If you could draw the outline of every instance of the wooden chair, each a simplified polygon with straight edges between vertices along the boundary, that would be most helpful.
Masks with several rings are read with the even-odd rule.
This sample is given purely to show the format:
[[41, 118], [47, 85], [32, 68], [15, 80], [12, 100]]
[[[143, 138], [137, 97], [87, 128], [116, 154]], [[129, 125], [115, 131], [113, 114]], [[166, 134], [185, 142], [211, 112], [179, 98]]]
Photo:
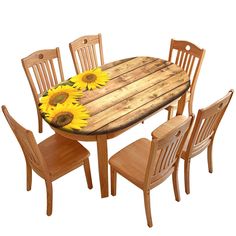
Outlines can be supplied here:
[[[169, 61], [171, 61], [182, 68], [189, 75], [191, 82], [190, 88], [186, 95], [186, 103], [188, 103], [188, 109], [189, 115], [193, 114], [192, 108], [193, 104], [194, 93], [197, 81], [200, 71], [203, 60], [205, 54], [205, 50], [198, 47], [190, 42], [186, 41], [179, 41], [172, 39], [171, 40], [168, 62]], [[173, 116], [178, 104], [179, 103], [175, 102], [165, 109], [169, 110], [168, 111], [168, 118], [169, 120]], [[173, 60], [173, 54], [176, 52], [175, 60]]]
[[192, 117], [187, 118], [183, 116], [176, 116], [160, 126], [152, 132], [152, 142], [144, 138], [138, 140], [132, 143], [111, 157], [109, 161], [111, 168], [111, 193], [114, 197], [116, 194], [116, 187], [117, 173], [118, 173], [143, 190], [146, 215], [148, 227], [152, 227], [152, 221], [150, 203], [150, 190], [160, 184], [172, 174], [173, 185], [176, 201], [180, 201], [180, 198], [178, 182], [178, 170], [179, 156], [183, 147], [192, 119]]
[[59, 48], [55, 48], [57, 49], [53, 49], [43, 50], [37, 51], [26, 57], [21, 60], [22, 64], [30, 85], [32, 91], [36, 106], [38, 117], [38, 129], [41, 134], [43, 130], [41, 114], [38, 107], [39, 102], [39, 98], [45, 91], [54, 86], [58, 84], [59, 82], [64, 81], [64, 77], [61, 60], [60, 52]]
[[72, 57], [76, 72], [78, 74], [81, 72], [95, 68], [99, 66], [98, 61], [97, 54], [99, 53], [96, 51], [99, 51], [100, 63], [102, 65], [104, 64], [104, 60], [102, 42], [102, 38], [101, 34], [97, 34], [99, 35], [90, 35], [81, 37], [70, 43], [69, 45]]
[[190, 162], [192, 158], [200, 153], [207, 148], [208, 162], [208, 169], [211, 174], [213, 172], [212, 155], [212, 149], [216, 132], [220, 122], [224, 114], [233, 94], [233, 90], [230, 90], [227, 95], [222, 98], [206, 108], [200, 109], [198, 112], [195, 123], [187, 139], [186, 144], [183, 151], [181, 156], [184, 160], [185, 191], [188, 195], [190, 192]]
[[83, 165], [86, 177], [88, 188], [91, 189], [92, 187], [92, 182], [90, 170], [89, 160], [88, 158], [90, 154], [88, 150], [84, 148], [81, 144], [76, 141], [65, 138], [59, 135], [55, 134], [46, 139], [38, 144], [37, 144], [33, 134], [31, 131], [27, 130], [16, 122], [11, 116], [5, 106], [2, 106], [2, 110], [21, 147], [24, 154], [26, 163], [27, 171], [27, 191], [31, 190], [32, 178], [32, 169], [41, 177], [45, 180], [47, 193], [47, 214], [49, 217], [52, 213], [53, 195], [52, 182], [66, 174], [82, 165]]

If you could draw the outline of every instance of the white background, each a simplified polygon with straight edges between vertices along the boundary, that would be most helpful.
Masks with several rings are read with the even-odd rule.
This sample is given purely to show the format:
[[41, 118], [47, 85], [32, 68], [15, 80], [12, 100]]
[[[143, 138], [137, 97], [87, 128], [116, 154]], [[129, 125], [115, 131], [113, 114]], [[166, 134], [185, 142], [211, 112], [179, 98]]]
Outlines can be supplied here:
[[[226, 94], [228, 90], [235, 87], [235, 24], [236, 20], [233, 0], [215, 1], [200, 0], [196, 1], [181, 0], [177, 1], [140, 0], [132, 1], [125, 0], [113, 1], [77, 0], [57, 1], [7, 0], [0, 3], [0, 105], [5, 104], [13, 116], [23, 125], [34, 132], [36, 139], [40, 141], [54, 132], [44, 123], [44, 134], [37, 133], [37, 119], [34, 101], [28, 82], [21, 65], [21, 59], [36, 50], [60, 47], [65, 77], [74, 76], [74, 69], [68, 46], [69, 42], [83, 35], [102, 33], [105, 58], [105, 62], [128, 57], [146, 55], [167, 59], [170, 41], [171, 38], [188, 40], [206, 49], [206, 54], [196, 89], [194, 104], [194, 111], [211, 103]], [[72, 235], [158, 235], [162, 236], [173, 235], [236, 235], [235, 220], [236, 205], [235, 182], [236, 175], [235, 166], [235, 96], [232, 101], [219, 128], [216, 136], [213, 154], [214, 160], [214, 174], [208, 174], [206, 152], [204, 152], [191, 162], [191, 195], [185, 195], [183, 181], [183, 161], [180, 162], [179, 176], [181, 195], [181, 202], [177, 203], [174, 199], [171, 178], [151, 192], [152, 213], [154, 226], [150, 229], [146, 224], [142, 191], [122, 178], [118, 178], [117, 196], [101, 199], [97, 168], [96, 143], [83, 143], [91, 152], [90, 160], [94, 187], [91, 191], [87, 189], [82, 167], [77, 170], [54, 182], [54, 211], [51, 217], [46, 217], [46, 195], [44, 181], [39, 177], [33, 174], [33, 184], [31, 192], [26, 192], [25, 181], [25, 163], [19, 146], [1, 112], [0, 117], [0, 235]], [[162, 111], [146, 121], [144, 125], [140, 124], [120, 136], [108, 141], [110, 156], [127, 144], [140, 137], [150, 138], [150, 131], [166, 120], [166, 112]]]

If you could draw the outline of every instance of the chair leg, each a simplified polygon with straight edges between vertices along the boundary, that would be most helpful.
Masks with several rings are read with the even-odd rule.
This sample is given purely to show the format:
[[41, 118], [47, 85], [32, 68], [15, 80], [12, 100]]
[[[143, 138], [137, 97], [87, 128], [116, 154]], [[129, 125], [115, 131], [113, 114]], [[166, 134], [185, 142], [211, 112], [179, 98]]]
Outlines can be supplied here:
[[53, 199], [53, 192], [52, 183], [51, 181], [47, 181], [45, 180], [47, 195], [47, 214], [49, 217], [52, 213]]
[[178, 179], [178, 169], [175, 169], [172, 175], [172, 180], [174, 191], [176, 201], [178, 201], [179, 203], [180, 199], [179, 184]]
[[32, 169], [28, 163], [26, 161], [26, 165], [27, 179], [27, 191], [30, 191], [32, 186]]
[[193, 114], [193, 110], [192, 109], [193, 105], [193, 101], [191, 97], [188, 103], [188, 110], [189, 116]]
[[90, 159], [86, 159], [84, 162], [84, 170], [86, 178], [88, 188], [91, 189], [93, 188], [92, 180], [91, 175], [89, 160]]
[[171, 107], [168, 107], [167, 111], [168, 109], [168, 119], [169, 121], [172, 117], [173, 119], [174, 113], [175, 108], [174, 110], [174, 108], [170, 106]]
[[42, 124], [43, 126], [42, 122], [42, 118], [40, 114], [38, 114], [38, 132], [41, 133], [43, 132], [43, 127]]
[[111, 194], [112, 196], [116, 196], [116, 192], [117, 178], [117, 173], [112, 167], [112, 165], [110, 169], [111, 179]]
[[213, 141], [213, 139], [207, 149], [207, 153], [208, 163], [208, 169], [210, 173], [213, 173], [213, 166], [212, 157], [212, 153]]
[[190, 159], [188, 159], [184, 161], [184, 172], [185, 186], [185, 190], [186, 194], [189, 194], [190, 192]]
[[150, 202], [150, 191], [143, 191], [144, 195], [144, 202], [146, 215], [147, 223], [148, 226], [151, 227], [153, 226], [151, 213]]

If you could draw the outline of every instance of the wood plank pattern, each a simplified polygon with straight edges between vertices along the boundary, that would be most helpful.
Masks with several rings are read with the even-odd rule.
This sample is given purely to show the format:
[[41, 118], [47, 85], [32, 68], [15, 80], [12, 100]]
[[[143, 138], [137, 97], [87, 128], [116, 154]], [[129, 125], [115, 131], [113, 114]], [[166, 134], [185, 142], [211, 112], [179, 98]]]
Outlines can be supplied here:
[[106, 134], [124, 129], [137, 123], [154, 113], [160, 110], [173, 101], [182, 95], [189, 89], [189, 76], [180, 67], [172, 63], [160, 59], [147, 57], [136, 57], [110, 63], [101, 68], [109, 74], [111, 80], [103, 88], [92, 91], [86, 91], [80, 101], [81, 104], [85, 105], [88, 110], [91, 117], [88, 120], [88, 126], [80, 130], [78, 134], [85, 135], [91, 135]]
[[84, 135], [93, 135], [110, 134], [129, 127], [141, 121], [152, 114], [162, 109], [185, 93], [190, 86], [189, 77], [186, 72], [178, 66], [170, 62], [156, 58], [148, 57], [135, 57], [113, 62], [102, 66], [102, 69], [108, 73], [110, 77], [110, 80], [105, 87], [91, 91], [85, 91], [83, 97], [78, 101], [82, 104], [85, 105], [90, 115], [87, 126], [75, 133], [83, 136]]

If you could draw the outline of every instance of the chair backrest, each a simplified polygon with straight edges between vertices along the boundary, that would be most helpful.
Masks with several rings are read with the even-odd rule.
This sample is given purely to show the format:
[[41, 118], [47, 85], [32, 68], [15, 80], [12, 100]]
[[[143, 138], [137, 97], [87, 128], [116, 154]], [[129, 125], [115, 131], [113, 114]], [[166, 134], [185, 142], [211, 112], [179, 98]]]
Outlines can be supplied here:
[[[190, 79], [192, 78], [192, 82], [198, 77], [201, 67], [202, 62], [205, 54], [205, 50], [198, 47], [190, 42], [186, 41], [180, 41], [172, 39], [171, 40], [170, 49], [169, 53], [169, 57], [168, 59], [169, 61], [173, 61], [175, 64], [179, 66], [189, 75]], [[175, 50], [176, 52], [175, 60], [174, 60], [173, 56]]]
[[35, 172], [44, 178], [49, 178], [49, 176], [47, 166], [45, 161], [42, 156], [33, 134], [30, 130], [27, 130], [15, 121], [9, 113], [6, 107], [2, 105], [2, 110], [7, 120], [21, 147], [27, 162]]
[[[172, 39], [171, 40], [170, 49], [169, 53], [169, 57], [168, 59], [169, 61], [173, 61], [174, 63], [182, 68], [188, 74], [191, 81], [190, 88], [190, 96], [188, 99], [189, 103], [188, 107], [189, 111], [189, 115], [193, 113], [192, 110], [194, 94], [195, 89], [197, 81], [205, 54], [205, 50], [198, 47], [190, 42], [186, 41], [180, 41]], [[175, 61], [174, 59], [174, 55], [172, 54], [175, 54]]]
[[175, 169], [178, 165], [178, 161], [180, 157], [180, 154], [183, 148], [184, 143], [187, 137], [193, 118], [193, 116], [190, 116], [167, 132], [164, 136], [160, 135], [158, 138], [158, 133], [152, 134], [153, 138], [152, 140], [151, 147], [148, 164], [146, 169], [145, 184], [146, 187], [149, 188], [149, 186], [154, 187], [164, 181]]
[[69, 44], [70, 49], [76, 72], [78, 74], [81, 72], [95, 68], [99, 66], [98, 62], [98, 58], [97, 55], [99, 55], [100, 59], [100, 64], [102, 65], [104, 64], [104, 60], [102, 42], [102, 38], [101, 34], [97, 34], [99, 35], [90, 35], [81, 37], [77, 39]]
[[186, 150], [187, 156], [192, 157], [198, 154], [204, 150], [210, 143], [213, 139], [220, 122], [225, 112], [230, 101], [234, 91], [232, 90], [231, 90], [227, 93], [228, 94], [211, 105], [206, 108], [200, 109], [198, 112], [194, 126], [189, 140], [188, 145]]
[[54, 49], [43, 50], [37, 51], [26, 57], [22, 59], [22, 64], [29, 82], [35, 100], [38, 104], [39, 99], [39, 95], [40, 95], [50, 88], [62, 81], [64, 81], [64, 77], [61, 59], [59, 47]]

